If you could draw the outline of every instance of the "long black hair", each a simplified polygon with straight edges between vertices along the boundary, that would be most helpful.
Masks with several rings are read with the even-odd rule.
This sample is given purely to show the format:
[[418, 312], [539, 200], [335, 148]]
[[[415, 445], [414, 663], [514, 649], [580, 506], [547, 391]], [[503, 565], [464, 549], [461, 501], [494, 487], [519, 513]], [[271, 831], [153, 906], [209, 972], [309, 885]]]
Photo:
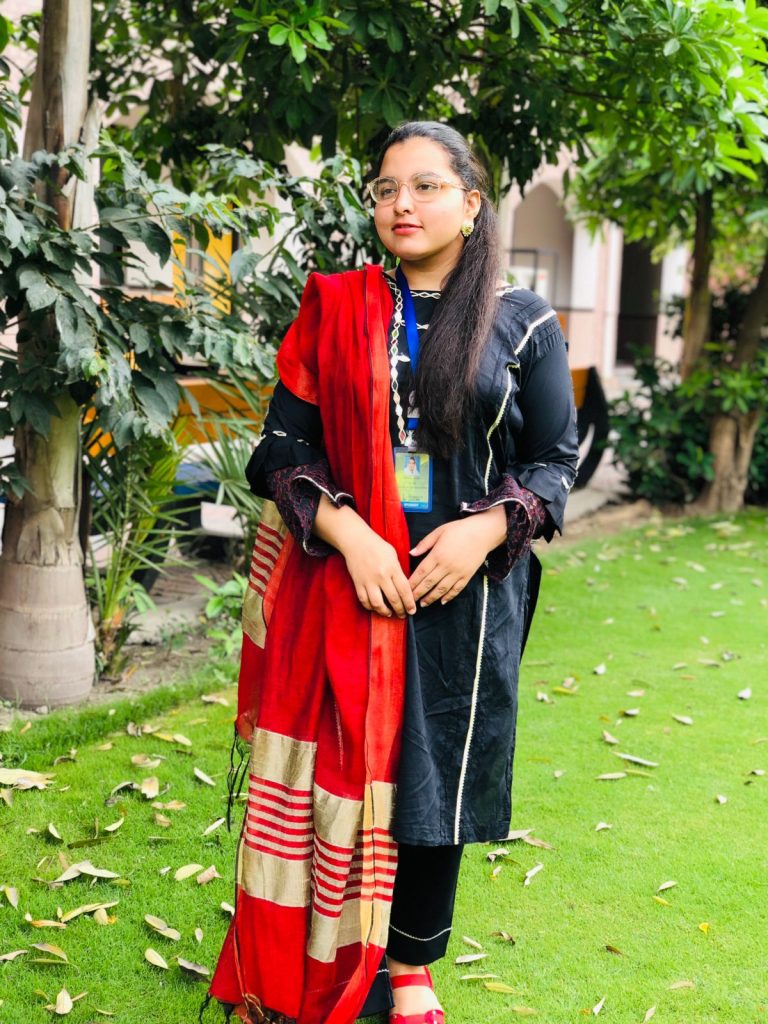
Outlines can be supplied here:
[[497, 305], [496, 290], [500, 267], [498, 231], [496, 213], [487, 195], [487, 174], [465, 139], [455, 128], [435, 121], [410, 121], [395, 128], [386, 139], [376, 161], [374, 174], [379, 175], [386, 151], [393, 145], [414, 138], [425, 138], [438, 143], [448, 153], [452, 170], [467, 188], [481, 191], [481, 203], [472, 234], [465, 240], [459, 261], [443, 284], [441, 300], [437, 305], [422, 343], [415, 383], [415, 397], [420, 416], [416, 437], [417, 443], [433, 454], [448, 457], [461, 447], [463, 428], [474, 404], [476, 377], [483, 348], [489, 336]]

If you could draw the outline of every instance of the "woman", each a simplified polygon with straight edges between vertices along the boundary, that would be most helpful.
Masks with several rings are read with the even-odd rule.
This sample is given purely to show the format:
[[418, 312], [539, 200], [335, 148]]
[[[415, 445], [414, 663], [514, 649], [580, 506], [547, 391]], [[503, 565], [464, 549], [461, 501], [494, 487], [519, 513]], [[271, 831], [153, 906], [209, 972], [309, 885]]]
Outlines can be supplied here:
[[[499, 283], [497, 224], [482, 170], [460, 133], [436, 122], [409, 122], [390, 133], [369, 186], [378, 236], [399, 264], [396, 273], [377, 267], [308, 280], [298, 316], [278, 352], [279, 381], [247, 474], [253, 491], [274, 501], [258, 531], [246, 608], [237, 731], [251, 741], [248, 806], [238, 853], [237, 908], [210, 991], [240, 1020], [349, 1024], [359, 1015], [390, 1008], [390, 1024], [441, 1024], [445, 1019], [426, 966], [445, 955], [463, 844], [505, 838], [509, 827], [519, 662], [539, 583], [530, 540], [561, 528], [565, 502], [577, 468], [577, 440], [566, 348], [556, 315], [540, 297]], [[412, 458], [421, 473], [403, 480]]]

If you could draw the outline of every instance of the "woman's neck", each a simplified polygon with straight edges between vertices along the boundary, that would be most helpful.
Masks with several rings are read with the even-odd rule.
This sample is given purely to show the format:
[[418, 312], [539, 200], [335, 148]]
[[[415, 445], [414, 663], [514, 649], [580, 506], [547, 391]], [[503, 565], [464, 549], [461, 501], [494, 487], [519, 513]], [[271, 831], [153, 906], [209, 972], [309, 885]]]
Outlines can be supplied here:
[[438, 254], [430, 258], [414, 261], [409, 261], [401, 259], [400, 264], [409, 286], [413, 290], [440, 291], [443, 287], [446, 279], [455, 267], [458, 261], [457, 254], [452, 252]]

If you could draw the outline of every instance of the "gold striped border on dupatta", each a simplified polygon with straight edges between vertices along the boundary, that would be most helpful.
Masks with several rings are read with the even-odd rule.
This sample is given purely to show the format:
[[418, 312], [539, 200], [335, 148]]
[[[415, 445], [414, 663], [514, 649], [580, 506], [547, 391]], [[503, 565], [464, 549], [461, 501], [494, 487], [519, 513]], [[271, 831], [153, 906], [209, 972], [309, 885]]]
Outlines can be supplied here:
[[311, 869], [313, 852], [312, 791], [317, 745], [258, 728], [253, 732], [249, 772], [249, 789], [238, 860], [238, 883], [248, 895], [286, 907], [308, 907], [310, 902]]
[[364, 800], [358, 801], [333, 795], [314, 786], [315, 844], [312, 877], [312, 910], [308, 954], [323, 963], [334, 962], [338, 948], [355, 943], [385, 946], [397, 863], [397, 849], [390, 832], [394, 801], [394, 785], [375, 781], [366, 787]]
[[288, 532], [275, 504], [265, 499], [262, 509], [262, 516], [257, 529], [250, 566], [249, 579], [243, 606], [242, 619], [242, 630], [257, 647], [264, 648], [267, 628], [264, 612], [264, 596]]

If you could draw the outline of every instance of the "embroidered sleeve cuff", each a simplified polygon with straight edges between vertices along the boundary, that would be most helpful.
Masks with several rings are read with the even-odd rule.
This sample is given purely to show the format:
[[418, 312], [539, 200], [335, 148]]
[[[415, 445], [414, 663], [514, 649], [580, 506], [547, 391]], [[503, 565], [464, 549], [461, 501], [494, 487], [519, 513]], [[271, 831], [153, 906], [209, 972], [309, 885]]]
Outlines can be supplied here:
[[321, 495], [325, 493], [337, 508], [344, 504], [355, 507], [352, 496], [340, 490], [332, 481], [327, 460], [323, 458], [311, 464], [278, 469], [269, 473], [267, 477], [272, 499], [275, 503], [286, 526], [307, 554], [318, 557], [327, 556], [336, 549], [314, 535], [312, 531]]
[[506, 578], [516, 561], [530, 548], [531, 542], [545, 531], [549, 519], [545, 503], [537, 495], [523, 487], [510, 475], [505, 474], [500, 484], [485, 497], [473, 503], [462, 503], [460, 510], [462, 515], [484, 512], [500, 504], [504, 504], [507, 518], [507, 536], [505, 541], [488, 554], [487, 560], [488, 574], [490, 579], [498, 582]]

